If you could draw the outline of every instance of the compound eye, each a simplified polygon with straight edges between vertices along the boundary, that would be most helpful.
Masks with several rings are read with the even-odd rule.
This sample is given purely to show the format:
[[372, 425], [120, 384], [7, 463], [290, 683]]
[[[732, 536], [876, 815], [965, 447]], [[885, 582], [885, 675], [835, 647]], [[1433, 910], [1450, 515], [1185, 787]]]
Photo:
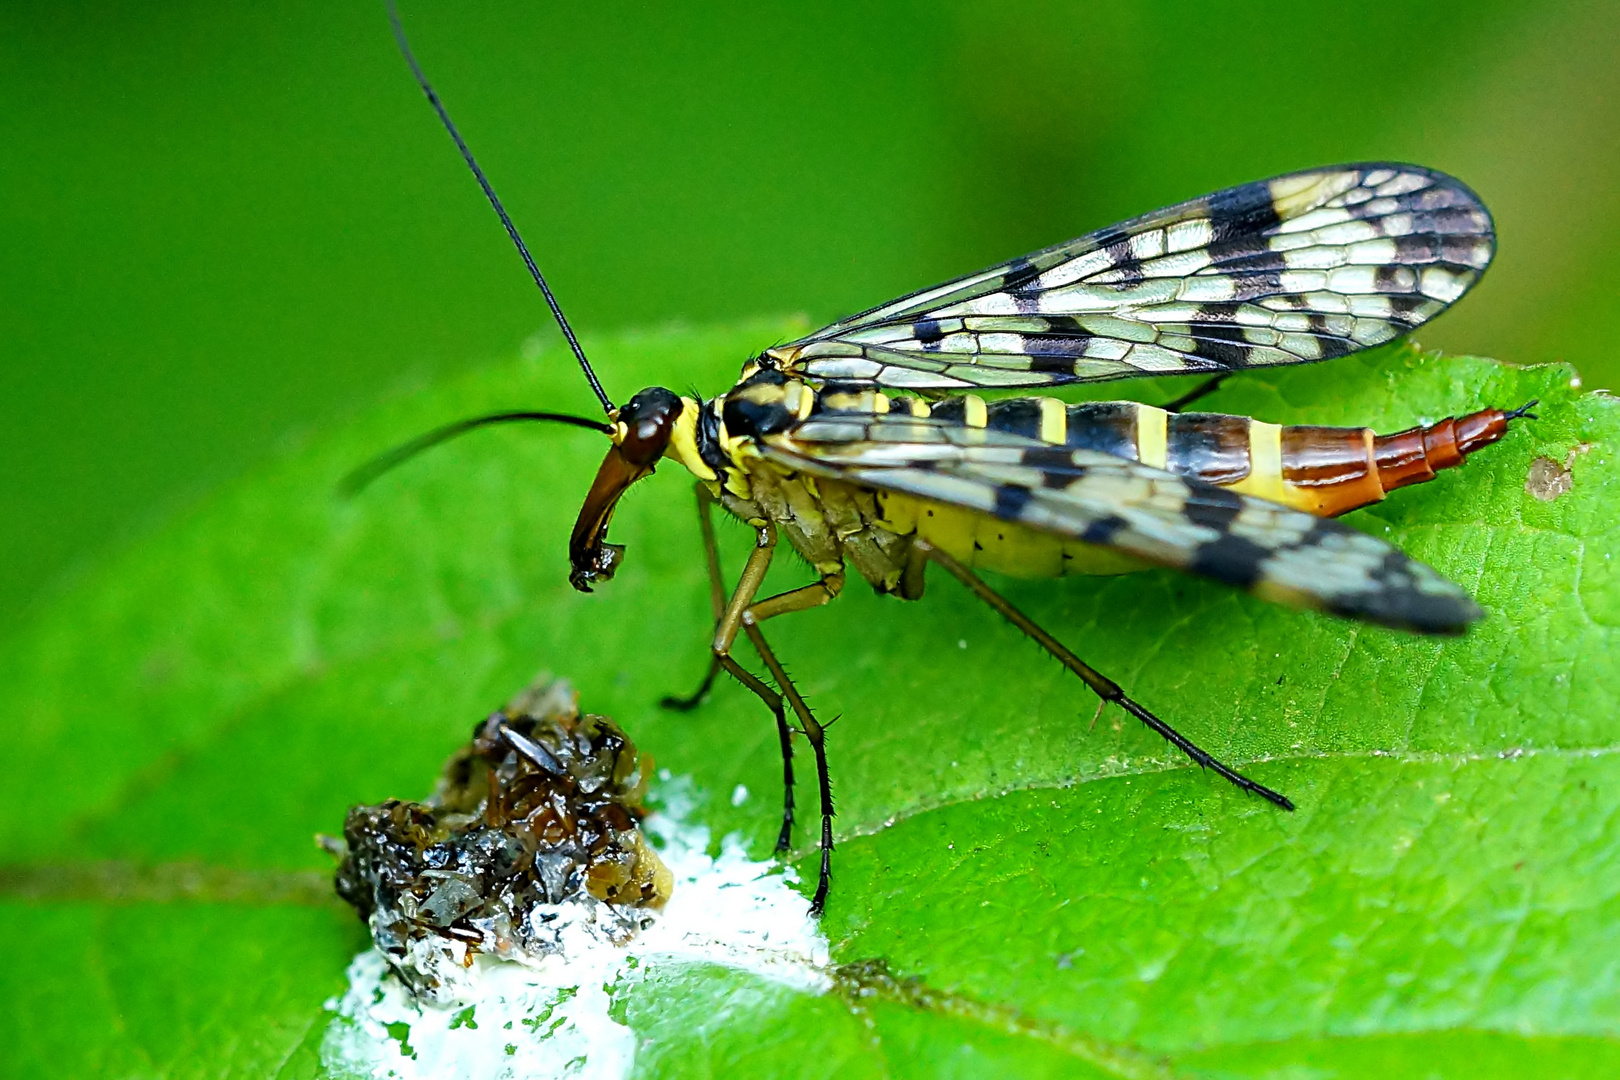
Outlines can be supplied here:
[[650, 467], [663, 456], [673, 434], [675, 423], [682, 409], [679, 397], [665, 388], [656, 387], [644, 390], [636, 395], [619, 411], [619, 422], [625, 426], [625, 433], [619, 449], [626, 461], [639, 466]]

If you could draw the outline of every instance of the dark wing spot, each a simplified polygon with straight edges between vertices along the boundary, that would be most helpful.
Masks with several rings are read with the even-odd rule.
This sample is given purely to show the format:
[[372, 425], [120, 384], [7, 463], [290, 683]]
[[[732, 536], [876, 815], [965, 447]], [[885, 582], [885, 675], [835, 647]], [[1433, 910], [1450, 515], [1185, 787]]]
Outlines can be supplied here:
[[1042, 475], [1042, 486], [1049, 488], [1064, 488], [1087, 474], [1088, 468], [1076, 463], [1068, 449], [1054, 446], [1042, 446], [1025, 449], [1020, 456], [1021, 464], [1039, 470]]
[[1069, 315], [1046, 315], [1045, 320], [1048, 330], [1079, 338], [1085, 338], [1094, 336], [1080, 324], [1078, 317]]
[[1018, 520], [1024, 508], [1032, 498], [1032, 490], [1021, 485], [1001, 484], [996, 489], [993, 511], [995, 516], [1004, 520]]
[[1473, 267], [1477, 256], [1483, 246], [1477, 235], [1447, 235], [1441, 239], [1441, 251], [1443, 259], [1448, 262], [1462, 264]]
[[1477, 604], [1465, 595], [1428, 592], [1418, 588], [1414, 580], [1410, 559], [1398, 552], [1389, 552], [1379, 569], [1370, 574], [1376, 584], [1374, 589], [1344, 596], [1329, 603], [1326, 608], [1335, 614], [1367, 620], [1398, 628], [1430, 633], [1458, 634], [1484, 614]]
[[1097, 233], [1094, 241], [1107, 253], [1117, 280], [1111, 283], [1113, 288], [1124, 289], [1141, 285], [1145, 279], [1140, 260], [1132, 251], [1130, 245], [1130, 234], [1116, 228], [1110, 228]]
[[1073, 375], [1075, 368], [1073, 360], [1084, 357], [1090, 340], [1095, 336], [1083, 328], [1074, 316], [1049, 315], [1044, 318], [1048, 330], [1041, 333], [1023, 335], [1024, 346], [1031, 371]]
[[1337, 358], [1359, 350], [1363, 346], [1353, 340], [1337, 336], [1322, 334], [1317, 337], [1321, 353], [1320, 360], [1327, 360]]
[[1440, 255], [1441, 246], [1439, 237], [1426, 234], [1409, 234], [1395, 237], [1396, 259], [1400, 263], [1412, 264], [1432, 262]]
[[1374, 287], [1380, 294], [1395, 295], [1413, 293], [1417, 291], [1418, 281], [1416, 272], [1403, 263], [1379, 265], [1374, 271]]
[[[1321, 352], [1321, 359], [1331, 359], [1346, 355], [1361, 348], [1360, 344], [1347, 338], [1330, 333], [1327, 324], [1327, 317], [1318, 311], [1306, 314], [1308, 332], [1317, 339]], [[1392, 303], [1398, 298], [1392, 298]]]
[[1242, 305], [1236, 302], [1209, 301], [1197, 305], [1197, 315], [1193, 325], [1208, 323], [1231, 323], [1235, 321], [1238, 312]]
[[1411, 228], [1414, 233], [1428, 233], [1482, 235], [1488, 234], [1488, 227], [1482, 223], [1476, 209], [1466, 206], [1443, 208], [1412, 214]]
[[1392, 319], [1409, 327], [1415, 326], [1423, 321], [1422, 309], [1429, 303], [1428, 299], [1419, 295], [1396, 295], [1387, 297], [1391, 306]]
[[921, 343], [926, 351], [938, 351], [942, 340], [945, 336], [938, 321], [933, 319], [923, 319], [914, 323], [912, 327], [913, 336]]
[[1003, 274], [1003, 288], [1008, 290], [1022, 288], [1040, 276], [1043, 270], [1024, 256], [1009, 262]]
[[1236, 299], [1242, 301], [1276, 295], [1282, 291], [1281, 269], [1253, 268], [1231, 273], [1230, 277]]
[[[1074, 360], [1069, 356], [1063, 355], [1031, 354], [1028, 365], [1030, 371], [1050, 374], [1073, 375], [1075, 371]], [[1076, 342], [1074, 355], [1079, 355], [1084, 350], [1084, 342]]]
[[1270, 250], [1268, 238], [1259, 233], [1238, 236], [1208, 245], [1207, 249], [1212, 261], [1224, 272], [1255, 270], [1277, 271], [1287, 268], [1283, 253]]
[[1188, 485], [1186, 502], [1183, 512], [1187, 519], [1198, 525], [1210, 528], [1224, 533], [1228, 530], [1232, 521], [1241, 513], [1243, 501], [1241, 496], [1221, 488], [1199, 483]]
[[1008, 293], [1014, 301], [1015, 309], [1022, 314], [1032, 314], [1038, 312], [1039, 304], [1035, 294], [1025, 288], [1045, 271], [1025, 257], [1021, 257], [1008, 263], [1002, 275], [1002, 289]]
[[1081, 532], [1080, 539], [1089, 543], [1101, 545], [1109, 545], [1118, 533], [1127, 527], [1127, 523], [1124, 519], [1117, 516], [1109, 516], [1092, 522]]
[[1472, 209], [1481, 209], [1476, 196], [1464, 189], [1462, 185], [1453, 178], [1448, 177], [1449, 183], [1437, 183], [1405, 197], [1423, 209], [1434, 209], [1448, 207], [1462, 207]]
[[1026, 355], [1033, 357], [1055, 357], [1067, 363], [1085, 355], [1089, 337], [1050, 336], [1044, 335], [1024, 335], [1023, 344]]
[[1188, 570], [1240, 588], [1250, 588], [1261, 579], [1261, 564], [1270, 556], [1270, 551], [1248, 539], [1226, 534], [1213, 541], [1200, 545], [1188, 565]]
[[1094, 242], [1098, 247], [1106, 249], [1128, 242], [1130, 233], [1116, 227], [1110, 227], [1096, 231], [1093, 235]]
[[1191, 324], [1190, 330], [1194, 343], [1192, 354], [1225, 368], [1234, 369], [1246, 367], [1251, 349], [1240, 326], [1220, 323], [1200, 323]]
[[1280, 220], [1275, 209], [1268, 182], [1255, 182], [1227, 189], [1209, 196], [1208, 201], [1213, 236], [1212, 244], [1230, 242], [1240, 237], [1262, 234], [1277, 225]]

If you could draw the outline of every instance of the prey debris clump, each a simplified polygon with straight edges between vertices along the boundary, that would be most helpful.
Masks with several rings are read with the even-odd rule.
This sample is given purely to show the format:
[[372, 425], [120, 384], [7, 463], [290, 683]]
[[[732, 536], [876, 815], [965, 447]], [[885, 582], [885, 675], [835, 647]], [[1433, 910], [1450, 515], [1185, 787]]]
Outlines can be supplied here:
[[470, 742], [449, 758], [430, 798], [420, 803], [394, 799], [349, 810], [342, 841], [323, 837], [321, 843], [341, 859], [334, 881], [337, 892], [368, 924], [378, 949], [404, 983], [420, 997], [434, 1002], [455, 1000], [478, 954], [531, 963], [564, 951], [564, 936], [581, 934], [624, 945], [671, 896], [673, 877], [638, 828], [652, 764], [610, 718], [578, 712], [577, 695], [565, 681], [542, 678], [476, 727]]

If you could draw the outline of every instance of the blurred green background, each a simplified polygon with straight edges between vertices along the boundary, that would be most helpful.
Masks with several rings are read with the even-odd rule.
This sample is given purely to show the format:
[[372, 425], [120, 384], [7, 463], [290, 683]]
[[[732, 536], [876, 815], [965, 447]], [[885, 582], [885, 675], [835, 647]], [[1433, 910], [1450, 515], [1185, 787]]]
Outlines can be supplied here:
[[[1611, 1], [1408, 5], [1124, 3], [412, 3], [403, 12], [417, 50], [583, 330], [798, 311], [826, 320], [922, 285], [1220, 186], [1310, 165], [1383, 158], [1417, 161], [1461, 175], [1493, 207], [1501, 237], [1497, 264], [1473, 296], [1421, 336], [1423, 343], [1520, 362], [1571, 360], [1594, 387], [1620, 382], [1610, 327], [1620, 310], [1620, 5]], [[10, 3], [0, 22], [0, 627], [16, 620], [87, 560], [322, 424], [403, 388], [516, 349], [546, 323], [537, 295], [394, 50], [380, 2]], [[592, 409], [582, 384], [559, 408]]]

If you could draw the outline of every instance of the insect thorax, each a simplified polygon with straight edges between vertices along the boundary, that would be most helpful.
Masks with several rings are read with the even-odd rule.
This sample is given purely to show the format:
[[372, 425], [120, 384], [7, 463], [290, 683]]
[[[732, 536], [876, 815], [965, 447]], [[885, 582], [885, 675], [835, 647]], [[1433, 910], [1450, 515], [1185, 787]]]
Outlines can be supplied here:
[[[979, 397], [955, 398], [931, 405], [922, 399], [833, 384], [818, 389], [773, 370], [752, 368], [730, 393], [705, 403], [695, 426], [697, 456], [716, 467], [712, 487], [729, 513], [752, 525], [774, 524], [788, 544], [820, 572], [831, 573], [848, 563], [879, 592], [896, 594], [916, 536], [923, 537], [966, 563], [1017, 576], [1048, 577], [1070, 574], [1113, 574], [1139, 569], [1142, 564], [1095, 545], [1030, 529], [981, 512], [885, 491], [820, 470], [814, 474], [793, 470], [760, 455], [761, 443], [792, 447], [794, 431], [809, 418], [847, 420], [856, 425], [880, 416], [907, 415], [963, 426], [984, 426], [992, 412]], [[1030, 410], [1047, 436], [1063, 441], [1063, 425], [1054, 428], [1053, 411], [1062, 416], [1067, 406], [1053, 399], [1021, 399], [994, 403], [995, 418], [1019, 423]]]

